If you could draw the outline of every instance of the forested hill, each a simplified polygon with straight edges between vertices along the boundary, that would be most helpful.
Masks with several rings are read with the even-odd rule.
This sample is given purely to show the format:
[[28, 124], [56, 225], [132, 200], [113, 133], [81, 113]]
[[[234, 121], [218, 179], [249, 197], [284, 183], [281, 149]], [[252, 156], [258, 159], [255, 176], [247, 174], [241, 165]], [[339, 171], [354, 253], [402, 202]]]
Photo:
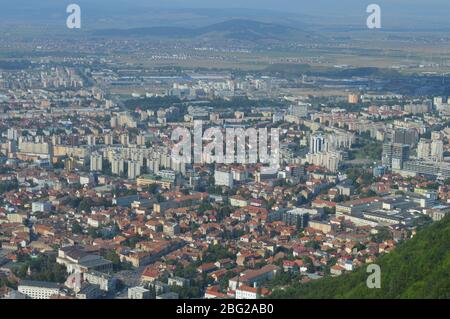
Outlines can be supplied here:
[[282, 289], [275, 289], [271, 298], [299, 298], [303, 299], [332, 298], [365, 298], [382, 299], [401, 298], [405, 299], [414, 298], [450, 298], [450, 215], [441, 221], [433, 223], [421, 231], [413, 238], [400, 245], [395, 251], [379, 258], [376, 263], [381, 266], [381, 289], [369, 289], [366, 284], [368, 274], [365, 266], [352, 273], [345, 274], [335, 278], [330, 277], [305, 284], [300, 284]]

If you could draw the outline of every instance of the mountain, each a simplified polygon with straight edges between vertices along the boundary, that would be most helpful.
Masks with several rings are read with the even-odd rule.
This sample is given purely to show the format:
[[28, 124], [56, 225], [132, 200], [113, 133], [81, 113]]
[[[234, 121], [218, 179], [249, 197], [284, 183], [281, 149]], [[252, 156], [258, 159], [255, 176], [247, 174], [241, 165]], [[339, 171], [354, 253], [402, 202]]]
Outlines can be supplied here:
[[247, 40], [275, 39], [283, 39], [292, 36], [297, 32], [300, 33], [301, 31], [295, 28], [271, 23], [266, 23], [252, 20], [234, 19], [235, 20], [230, 20], [220, 23], [215, 24], [199, 29], [202, 36], [210, 33], [221, 34], [223, 37], [232, 39]]
[[307, 33], [293, 27], [270, 23], [241, 19], [235, 19], [203, 27], [195, 28], [173, 27], [151, 27], [123, 29], [106, 29], [93, 31], [93, 36], [112, 37], [158, 37], [181, 38], [194, 38], [209, 37], [253, 41], [269, 39], [280, 40], [294, 37], [307, 36]]
[[270, 298], [326, 299], [343, 298], [355, 299], [359, 298], [370, 299], [395, 299], [450, 298], [450, 214], [442, 220], [434, 223], [422, 230], [413, 238], [405, 242], [392, 252], [379, 258], [376, 262], [381, 267], [381, 289], [369, 289], [366, 284], [367, 277], [371, 274], [366, 273], [366, 267], [362, 267], [356, 271], [333, 278], [329, 277], [305, 284], [300, 284], [286, 288], [276, 288]]

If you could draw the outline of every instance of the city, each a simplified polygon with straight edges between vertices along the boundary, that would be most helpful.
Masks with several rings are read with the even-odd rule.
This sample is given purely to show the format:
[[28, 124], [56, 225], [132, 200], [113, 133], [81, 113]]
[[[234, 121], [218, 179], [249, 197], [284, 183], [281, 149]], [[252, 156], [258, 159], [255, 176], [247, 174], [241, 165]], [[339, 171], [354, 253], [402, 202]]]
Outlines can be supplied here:
[[[294, 28], [266, 22], [232, 20], [188, 30], [181, 27], [150, 27], [150, 39], [143, 29], [88, 29], [68, 41], [62, 33], [49, 37], [38, 28], [32, 40], [12, 28], [0, 40], [0, 299], [248, 299], [307, 298], [306, 288], [341, 278], [353, 278], [352, 273], [365, 275], [360, 285], [370, 299], [372, 291], [390, 289], [388, 298], [450, 298], [450, 279], [443, 260], [448, 257], [450, 197], [450, 55], [430, 58], [420, 50], [428, 46], [426, 37], [405, 36], [382, 54], [379, 62], [366, 66], [363, 52], [375, 45], [355, 31], [350, 40], [324, 31], [327, 41], [314, 33], [298, 34], [287, 41], [286, 32], [296, 33]], [[366, 287], [367, 265], [382, 265], [426, 238], [427, 229], [447, 226], [438, 244], [445, 247], [439, 259], [422, 258], [446, 276], [413, 294], [394, 293], [383, 280], [376, 288]], [[450, 37], [437, 32], [430, 35], [439, 39], [439, 52], [450, 49]], [[389, 45], [395, 36], [387, 33], [373, 41]]]

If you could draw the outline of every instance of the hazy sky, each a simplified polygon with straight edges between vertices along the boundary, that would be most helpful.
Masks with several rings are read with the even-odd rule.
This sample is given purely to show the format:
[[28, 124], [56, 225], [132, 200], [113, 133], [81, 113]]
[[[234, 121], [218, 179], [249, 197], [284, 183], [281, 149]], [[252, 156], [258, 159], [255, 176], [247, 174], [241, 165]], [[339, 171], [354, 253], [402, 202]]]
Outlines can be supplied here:
[[0, 17], [9, 18], [16, 16], [24, 17], [28, 15], [39, 18], [58, 17], [65, 14], [64, 7], [71, 3], [78, 3], [88, 15], [93, 13], [107, 17], [114, 13], [123, 16], [132, 16], [137, 13], [150, 16], [153, 8], [167, 8], [176, 9], [199, 8], [230, 9], [254, 9], [275, 10], [281, 12], [303, 14], [316, 17], [335, 18], [357, 21], [367, 19], [366, 8], [371, 3], [379, 4], [382, 9], [382, 17], [387, 24], [394, 24], [398, 26], [404, 24], [423, 26], [433, 25], [450, 27], [450, 0], [13, 0], [0, 0]]
[[[450, 0], [133, 0], [109, 0], [108, 3], [118, 2], [133, 3], [144, 3], [158, 7], [177, 8], [243, 8], [266, 9], [281, 11], [320, 15], [332, 15], [346, 13], [356, 14], [373, 2], [386, 9], [387, 13], [390, 11], [396, 14], [421, 15], [425, 13], [432, 13], [442, 15], [450, 15]], [[96, 0], [100, 2], [105, 0]]]
[[129, 7], [136, 5], [144, 5], [148, 7], [183, 8], [242, 8], [265, 9], [309, 14], [326, 15], [341, 13], [356, 13], [369, 4], [374, 3], [378, 4], [385, 8], [388, 12], [415, 14], [420, 15], [426, 13], [444, 14], [450, 15], [450, 0], [17, 0], [13, 1], [7, 0], [0, 0], [1, 7], [7, 10], [14, 7], [18, 10], [25, 10], [31, 6], [37, 6], [60, 5], [64, 3], [95, 4], [101, 4], [106, 6], [113, 7], [118, 4], [125, 5]]

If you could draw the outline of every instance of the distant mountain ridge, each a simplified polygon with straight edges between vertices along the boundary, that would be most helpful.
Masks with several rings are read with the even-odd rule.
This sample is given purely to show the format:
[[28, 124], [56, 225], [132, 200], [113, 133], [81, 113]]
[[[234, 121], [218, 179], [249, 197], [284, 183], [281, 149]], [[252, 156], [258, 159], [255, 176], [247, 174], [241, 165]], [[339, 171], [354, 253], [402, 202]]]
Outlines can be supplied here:
[[203, 27], [195, 28], [173, 27], [152, 27], [121, 29], [106, 29], [93, 31], [93, 36], [116, 37], [158, 37], [181, 38], [190, 38], [210, 36], [220, 37], [228, 39], [258, 41], [256, 40], [273, 39], [279, 40], [301, 36], [307, 36], [307, 33], [296, 28], [282, 25], [251, 20], [239, 19], [233, 19]]

